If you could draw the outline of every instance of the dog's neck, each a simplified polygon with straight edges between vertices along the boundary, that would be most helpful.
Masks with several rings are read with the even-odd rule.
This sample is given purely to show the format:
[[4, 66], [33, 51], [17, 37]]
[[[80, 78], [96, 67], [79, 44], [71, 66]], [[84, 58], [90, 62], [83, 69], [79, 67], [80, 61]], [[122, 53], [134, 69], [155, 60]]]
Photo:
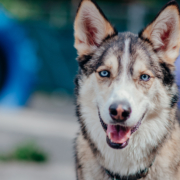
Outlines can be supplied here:
[[107, 175], [113, 180], [128, 180], [126, 179], [131, 180], [136, 180], [146, 177], [148, 173], [150, 168], [153, 164], [155, 160], [155, 157], [153, 161], [150, 165], [150, 166], [144, 169], [137, 172], [137, 173], [126, 176], [122, 176], [119, 174], [113, 174], [115, 173], [108, 171], [110, 170], [104, 169]]

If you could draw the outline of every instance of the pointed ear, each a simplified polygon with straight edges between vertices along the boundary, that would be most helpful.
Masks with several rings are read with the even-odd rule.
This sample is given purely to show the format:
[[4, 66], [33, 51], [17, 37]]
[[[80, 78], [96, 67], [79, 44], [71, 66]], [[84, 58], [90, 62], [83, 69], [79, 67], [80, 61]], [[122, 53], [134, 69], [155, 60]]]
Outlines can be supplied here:
[[178, 56], [179, 55], [180, 41], [180, 20], [179, 9], [178, 4], [174, 1], [170, 1], [160, 12], [153, 22], [149, 25], [141, 32], [139, 36], [142, 38], [149, 40], [152, 44], [154, 48], [154, 49], [162, 60], [169, 64], [173, 64]]
[[99, 8], [95, 3], [90, 0], [82, 0], [79, 6], [75, 20], [74, 26], [75, 34], [75, 47], [77, 50], [79, 55], [87, 55], [93, 53], [93, 52], [107, 36], [110, 36], [116, 33], [115, 29], [112, 26], [105, 17], [101, 10]]

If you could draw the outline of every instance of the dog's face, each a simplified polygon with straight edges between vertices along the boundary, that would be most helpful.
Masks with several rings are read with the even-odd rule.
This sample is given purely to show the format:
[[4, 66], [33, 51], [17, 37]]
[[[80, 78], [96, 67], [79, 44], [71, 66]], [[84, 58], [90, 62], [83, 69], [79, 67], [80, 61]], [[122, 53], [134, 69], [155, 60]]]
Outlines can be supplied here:
[[[80, 3], [75, 22], [75, 45], [79, 55], [78, 59], [81, 70], [80, 95], [79, 99], [80, 103], [87, 107], [88, 111], [97, 113], [98, 118], [106, 133], [108, 146], [117, 149], [121, 149], [127, 146], [130, 138], [140, 127], [144, 123], [155, 116], [163, 110], [167, 110], [173, 108], [172, 101], [177, 93], [173, 74], [174, 66], [173, 64], [178, 55], [180, 46], [180, 27], [179, 10], [176, 3], [172, 2], [166, 5], [156, 19], [147, 27], [141, 32], [139, 36], [129, 33], [117, 33], [116, 31], [107, 20], [97, 6], [91, 0], [85, 0]], [[84, 122], [88, 125], [91, 122]], [[86, 114], [86, 109], [83, 113]]]

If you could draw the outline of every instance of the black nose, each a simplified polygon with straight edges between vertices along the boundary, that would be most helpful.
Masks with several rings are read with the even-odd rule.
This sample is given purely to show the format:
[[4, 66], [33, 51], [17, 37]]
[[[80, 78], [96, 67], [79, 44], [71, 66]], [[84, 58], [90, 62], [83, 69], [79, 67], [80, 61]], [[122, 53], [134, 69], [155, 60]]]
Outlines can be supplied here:
[[130, 104], [126, 101], [118, 101], [120, 102], [116, 102], [112, 104], [111, 105], [109, 108], [109, 112], [112, 119], [116, 121], [125, 121], [129, 118], [131, 113], [131, 109]]

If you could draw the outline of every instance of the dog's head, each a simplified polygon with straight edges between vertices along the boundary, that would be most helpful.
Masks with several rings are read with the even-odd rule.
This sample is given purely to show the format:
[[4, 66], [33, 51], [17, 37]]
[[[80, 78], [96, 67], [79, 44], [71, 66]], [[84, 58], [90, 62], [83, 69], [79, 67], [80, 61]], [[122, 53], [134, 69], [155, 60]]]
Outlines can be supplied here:
[[138, 36], [131, 33], [118, 33], [110, 23], [96, 4], [90, 0], [83, 0], [80, 4], [77, 13], [74, 26], [75, 32], [75, 47], [78, 52], [78, 60], [80, 68], [79, 81], [79, 93], [78, 102], [81, 106], [81, 115], [86, 119], [83, 125], [89, 127], [88, 130], [93, 135], [102, 124], [107, 136], [107, 142], [111, 148], [121, 149], [127, 146], [130, 138], [136, 134], [135, 132], [146, 122], [145, 129], [148, 125], [154, 133], [157, 127], [161, 126], [162, 132], [159, 138], [160, 140], [164, 135], [164, 130], [169, 126], [169, 111], [174, 108], [175, 100], [177, 100], [177, 89], [173, 79], [174, 63], [179, 53], [180, 43], [180, 24], [179, 9], [177, 3], [173, 1], [169, 2], [161, 11], [152, 23], [147, 26]]

